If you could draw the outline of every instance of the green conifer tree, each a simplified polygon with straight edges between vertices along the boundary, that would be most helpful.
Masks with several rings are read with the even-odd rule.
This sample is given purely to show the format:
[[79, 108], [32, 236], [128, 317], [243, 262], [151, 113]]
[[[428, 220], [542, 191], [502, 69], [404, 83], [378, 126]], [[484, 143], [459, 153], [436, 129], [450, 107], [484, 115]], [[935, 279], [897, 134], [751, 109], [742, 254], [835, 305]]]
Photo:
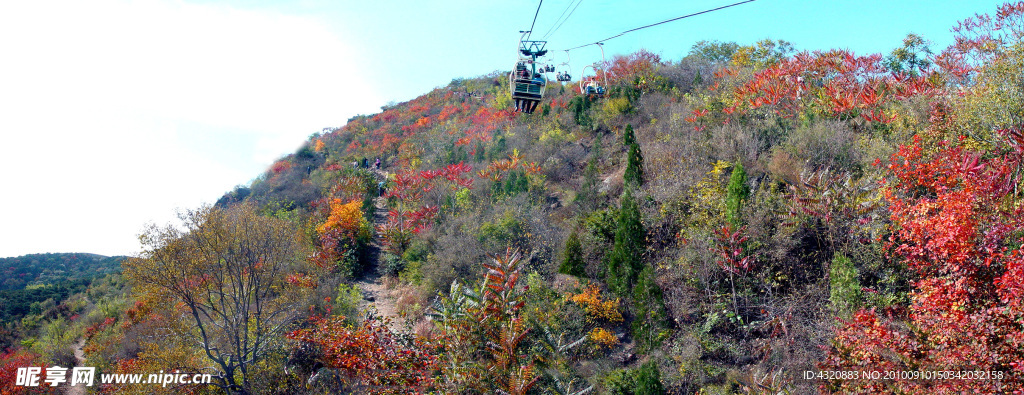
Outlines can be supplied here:
[[583, 254], [582, 246], [576, 231], [573, 231], [569, 236], [566, 242], [565, 246], [563, 262], [558, 269], [559, 273], [580, 277], [585, 277], [585, 263], [582, 256]]
[[643, 168], [643, 156], [631, 125], [627, 125], [624, 135], [624, 140], [627, 150], [627, 165], [624, 176], [624, 181], [627, 186], [638, 186], [643, 184], [644, 173]]
[[637, 142], [634, 131], [631, 124], [627, 124], [626, 128], [623, 135], [623, 142], [624, 146], [628, 147], [632, 145], [637, 144]]
[[649, 350], [657, 346], [659, 335], [665, 325], [666, 315], [661, 288], [654, 282], [655, 274], [652, 266], [646, 266], [639, 272], [637, 280], [632, 289], [635, 318], [631, 324], [632, 334], [638, 345], [638, 350], [643, 351]]
[[739, 226], [740, 218], [740, 209], [744, 201], [749, 197], [750, 191], [747, 181], [747, 176], [741, 161], [737, 160], [733, 168], [727, 188], [726, 201], [726, 220], [734, 226]]
[[841, 253], [836, 253], [831, 263], [829, 271], [830, 302], [833, 312], [842, 318], [847, 319], [861, 306], [863, 296], [858, 278], [859, 273], [853, 262], [847, 257]]
[[486, 158], [486, 151], [484, 145], [482, 141], [478, 140], [475, 147], [474, 152], [474, 162], [483, 162]]
[[660, 378], [660, 372], [655, 362], [653, 361], [648, 361], [639, 368], [636, 374], [636, 385], [635, 395], [661, 395], [666, 394], [666, 390], [661, 383]]
[[614, 292], [621, 296], [628, 296], [643, 266], [642, 257], [646, 249], [645, 232], [638, 206], [628, 187], [622, 198], [621, 208], [619, 209], [613, 247], [606, 257], [606, 281]]

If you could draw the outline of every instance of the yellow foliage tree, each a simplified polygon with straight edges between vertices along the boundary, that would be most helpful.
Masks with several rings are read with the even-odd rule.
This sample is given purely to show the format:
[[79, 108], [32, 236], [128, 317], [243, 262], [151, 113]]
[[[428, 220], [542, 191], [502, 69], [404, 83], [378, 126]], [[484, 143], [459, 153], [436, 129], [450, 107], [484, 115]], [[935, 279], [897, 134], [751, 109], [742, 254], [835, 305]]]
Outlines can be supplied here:
[[606, 320], [610, 322], [622, 322], [623, 318], [618, 309], [620, 302], [618, 298], [614, 300], [606, 300], [602, 299], [601, 292], [598, 286], [592, 284], [582, 293], [570, 296], [570, 300], [584, 308], [588, 315], [588, 319], [595, 320]]
[[361, 202], [354, 200], [345, 203], [340, 199], [333, 199], [330, 204], [330, 212], [326, 221], [317, 226], [317, 232], [322, 237], [326, 236], [334, 232], [338, 232], [343, 236], [355, 239], [359, 237], [368, 235], [369, 229], [369, 223], [365, 218], [361, 206]]
[[[306, 254], [297, 231], [289, 221], [258, 215], [253, 204], [245, 203], [227, 209], [208, 207], [188, 211], [180, 215], [184, 228], [151, 226], [140, 237], [144, 250], [139, 256], [126, 260], [123, 265], [125, 274], [133, 285], [133, 292], [140, 294], [159, 293], [182, 305], [181, 312], [168, 327], [165, 333], [183, 338], [200, 349], [219, 371], [217, 378], [222, 389], [232, 393], [251, 393], [251, 370], [273, 347], [284, 326], [295, 318], [304, 288], [287, 285], [286, 276], [304, 268]], [[178, 325], [186, 326], [191, 330], [181, 330]]]

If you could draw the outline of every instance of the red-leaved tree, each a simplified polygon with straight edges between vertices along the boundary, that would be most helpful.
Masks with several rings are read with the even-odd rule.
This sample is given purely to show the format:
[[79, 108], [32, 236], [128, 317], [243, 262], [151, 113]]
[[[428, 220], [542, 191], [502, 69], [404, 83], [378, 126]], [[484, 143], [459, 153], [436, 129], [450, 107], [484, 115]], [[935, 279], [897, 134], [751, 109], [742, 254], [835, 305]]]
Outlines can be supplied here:
[[437, 367], [436, 348], [429, 342], [411, 335], [400, 335], [390, 329], [386, 320], [370, 317], [357, 326], [349, 325], [343, 316], [315, 317], [311, 319], [312, 326], [289, 333], [287, 337], [314, 348], [317, 358], [328, 370], [317, 372], [311, 382], [323, 375], [336, 375], [337, 390], [347, 390], [362, 393], [389, 394], [427, 393], [434, 388], [434, 374]]
[[892, 311], [882, 314], [873, 310], [859, 312], [838, 331], [826, 364], [829, 369], [927, 372], [944, 371], [985, 372], [942, 379], [926, 379], [901, 376], [894, 380], [839, 380], [827, 383], [824, 389], [841, 392], [862, 391], [908, 393], [1005, 393], [1024, 390], [1024, 246], [1024, 212], [1014, 187], [1020, 181], [1016, 175], [1021, 163], [1024, 141], [1018, 135], [1012, 147], [995, 150], [983, 156], [950, 142], [940, 143], [936, 154], [928, 155], [919, 137], [893, 155], [888, 168], [894, 180], [886, 194], [894, 229], [888, 244], [890, 251], [903, 259], [916, 276], [908, 312]]

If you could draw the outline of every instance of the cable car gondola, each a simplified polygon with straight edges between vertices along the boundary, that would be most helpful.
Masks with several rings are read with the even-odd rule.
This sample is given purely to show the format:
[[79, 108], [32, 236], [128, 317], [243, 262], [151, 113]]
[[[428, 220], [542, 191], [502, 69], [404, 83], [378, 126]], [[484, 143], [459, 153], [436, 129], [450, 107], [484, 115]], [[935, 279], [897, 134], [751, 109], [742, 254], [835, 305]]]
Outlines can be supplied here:
[[525, 31], [520, 39], [518, 48], [519, 58], [514, 68], [509, 76], [511, 97], [515, 103], [516, 112], [532, 113], [535, 109], [544, 95], [547, 82], [547, 78], [543, 74], [550, 66], [537, 69], [537, 58], [543, 56], [548, 52], [544, 48], [547, 41], [524, 41], [523, 39], [530, 31]]
[[595, 75], [592, 76], [582, 77], [579, 84], [580, 93], [585, 95], [597, 97], [604, 97], [606, 93], [607, 81], [606, 72], [603, 70], [605, 62], [605, 58], [602, 43], [596, 43], [601, 48], [602, 58], [600, 73], [594, 65], [585, 66], [581, 73], [581, 75], [585, 74], [587, 67], [593, 68]]
[[566, 50], [567, 61], [559, 65], [558, 68], [564, 68], [565, 70], [564, 72], [560, 71], [557, 75], [556, 80], [560, 82], [568, 82], [572, 79], [570, 71], [571, 68], [569, 63], [571, 60], [569, 57], [569, 52], [570, 51]]

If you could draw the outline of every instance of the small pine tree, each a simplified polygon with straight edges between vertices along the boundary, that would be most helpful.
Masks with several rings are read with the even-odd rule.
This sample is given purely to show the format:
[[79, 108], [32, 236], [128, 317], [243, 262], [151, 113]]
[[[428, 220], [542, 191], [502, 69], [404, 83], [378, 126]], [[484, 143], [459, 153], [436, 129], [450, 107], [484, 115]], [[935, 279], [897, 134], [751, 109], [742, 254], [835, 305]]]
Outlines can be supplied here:
[[598, 185], [597, 174], [598, 176], [597, 161], [593, 156], [588, 162], [583, 174], [583, 181], [577, 194], [575, 200], [587, 209], [591, 208], [593, 202], [596, 198], [598, 194]]
[[644, 175], [643, 164], [644, 159], [641, 152], [638, 144], [629, 145], [627, 156], [627, 166], [624, 176], [624, 180], [627, 185], [639, 186], [643, 184]]
[[573, 113], [573, 118], [577, 125], [587, 127], [591, 126], [592, 121], [589, 114], [589, 110], [592, 104], [590, 98], [586, 95], [580, 95], [582, 96], [577, 96], [570, 100], [569, 107]]
[[624, 180], [627, 185], [637, 186], [642, 185], [644, 176], [643, 165], [643, 156], [631, 125], [627, 125], [624, 133], [623, 140], [627, 150], [627, 165], [624, 176]]
[[626, 128], [623, 135], [623, 142], [624, 146], [628, 147], [632, 145], [637, 144], [637, 142], [634, 131], [631, 124], [627, 124]]
[[740, 218], [740, 209], [743, 202], [749, 197], [750, 191], [747, 181], [747, 176], [741, 161], [738, 160], [734, 166], [731, 174], [727, 188], [726, 201], [726, 220], [734, 226], [739, 226]]
[[635, 395], [662, 395], [667, 393], [660, 380], [660, 372], [655, 362], [653, 361], [648, 361], [639, 368], [636, 374], [636, 386]]
[[613, 248], [606, 257], [606, 281], [614, 292], [621, 296], [628, 296], [632, 287], [635, 283], [638, 275], [642, 268], [643, 264], [642, 256], [646, 248], [645, 232], [638, 206], [633, 197], [631, 190], [627, 189], [623, 196], [621, 206], [619, 210]]
[[667, 393], [660, 381], [660, 372], [654, 361], [648, 361], [638, 368], [632, 369], [621, 369], [613, 371], [606, 377], [603, 383], [608, 393], [614, 395], [662, 395]]
[[654, 281], [655, 274], [652, 267], [647, 266], [639, 273], [636, 283], [632, 288], [635, 317], [631, 325], [633, 337], [637, 341], [638, 349], [642, 352], [649, 350], [657, 346], [659, 334], [664, 327], [666, 318], [662, 290]]
[[580, 277], [585, 277], [585, 263], [582, 256], [583, 254], [582, 246], [576, 231], [573, 231], [569, 236], [565, 244], [564, 257], [563, 261], [558, 270], [560, 273]]

